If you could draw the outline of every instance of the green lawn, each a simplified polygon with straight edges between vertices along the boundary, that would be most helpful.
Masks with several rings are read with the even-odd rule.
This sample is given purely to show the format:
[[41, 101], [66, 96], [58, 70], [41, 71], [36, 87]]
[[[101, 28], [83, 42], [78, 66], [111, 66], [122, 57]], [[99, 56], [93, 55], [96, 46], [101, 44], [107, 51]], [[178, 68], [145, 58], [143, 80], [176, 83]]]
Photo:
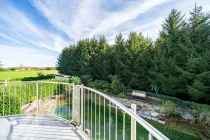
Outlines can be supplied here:
[[37, 77], [39, 72], [43, 73], [44, 75], [51, 74], [56, 74], [59, 72], [56, 70], [41, 70], [37, 71], [39, 70], [35, 71], [31, 70], [32, 71], [6, 71], [0, 72], [0, 80], [8, 79], [6, 80], [8, 80], [20, 78], [31, 77]]

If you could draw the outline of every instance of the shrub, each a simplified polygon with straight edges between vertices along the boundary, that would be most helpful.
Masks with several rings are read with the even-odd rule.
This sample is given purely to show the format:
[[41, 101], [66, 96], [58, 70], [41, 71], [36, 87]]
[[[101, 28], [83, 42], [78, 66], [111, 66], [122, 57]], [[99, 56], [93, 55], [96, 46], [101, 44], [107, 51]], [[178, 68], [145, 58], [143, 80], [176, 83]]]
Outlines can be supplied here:
[[169, 116], [173, 115], [177, 115], [178, 113], [177, 105], [173, 102], [171, 101], [167, 101], [163, 102], [164, 103], [160, 106], [162, 106], [161, 111], [162, 112], [167, 113], [165, 114]]
[[197, 108], [198, 113], [197, 111], [198, 115], [199, 113], [198, 119], [198, 123], [202, 129], [201, 130], [203, 134], [209, 138], [210, 138], [210, 112], [209, 108], [203, 107], [199, 108]]
[[94, 82], [90, 82], [86, 85], [91, 88], [96, 89], [96, 83]]
[[86, 85], [94, 80], [92, 78], [90, 75], [84, 75], [80, 77], [83, 84]]
[[152, 83], [151, 88], [151, 90], [155, 92], [156, 93], [160, 92], [159, 91], [159, 87], [157, 85], [153, 85]]
[[18, 68], [17, 67], [13, 67], [9, 69], [13, 71], [18, 70]]
[[45, 76], [43, 72], [38, 72], [38, 77], [44, 77]]
[[126, 88], [120, 81], [116, 75], [112, 76], [110, 76], [112, 82], [111, 85], [111, 89], [114, 94], [118, 94], [121, 92], [119, 91], [124, 91]]
[[6, 71], [8, 69], [1, 67], [0, 66], [0, 71]]
[[81, 79], [80, 78], [76, 76], [72, 76], [70, 80], [70, 83], [79, 84], [81, 84]]
[[155, 97], [159, 99], [168, 100], [170, 100], [175, 102], [182, 101], [180, 99], [172, 96], [162, 95], [164, 94], [153, 93], [147, 92], [146, 94], [149, 96]]
[[45, 70], [54, 70], [56, 68], [52, 67], [46, 67]]
[[95, 80], [94, 82], [90, 82], [86, 85], [89, 87], [96, 89], [103, 90], [103, 92], [108, 93], [106, 92], [110, 92], [109, 91], [111, 84], [106, 81], [100, 80]]
[[110, 89], [107, 88], [103, 89], [104, 94], [105, 93], [108, 93], [110, 91], [108, 90]]
[[125, 94], [124, 93], [120, 93], [118, 96], [118, 97], [123, 98], [125, 98]]

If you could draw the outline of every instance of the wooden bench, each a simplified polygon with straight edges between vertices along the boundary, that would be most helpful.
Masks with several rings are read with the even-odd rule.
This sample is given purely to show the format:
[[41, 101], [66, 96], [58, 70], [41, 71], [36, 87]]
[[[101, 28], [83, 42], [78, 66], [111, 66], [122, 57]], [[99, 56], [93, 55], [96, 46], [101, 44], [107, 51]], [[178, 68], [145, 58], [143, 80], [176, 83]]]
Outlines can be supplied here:
[[136, 97], [140, 97], [145, 98], [146, 101], [146, 92], [144, 91], [133, 90], [131, 95]]

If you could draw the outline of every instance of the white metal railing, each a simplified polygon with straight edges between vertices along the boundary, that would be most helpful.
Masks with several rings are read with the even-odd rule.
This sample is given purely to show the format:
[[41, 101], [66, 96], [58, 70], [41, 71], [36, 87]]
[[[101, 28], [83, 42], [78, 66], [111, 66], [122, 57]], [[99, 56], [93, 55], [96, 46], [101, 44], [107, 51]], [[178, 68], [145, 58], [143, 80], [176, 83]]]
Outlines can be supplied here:
[[[35, 104], [36, 110], [32, 110], [28, 113], [38, 115], [47, 114], [56, 115], [73, 122], [85, 133], [92, 139], [110, 139], [108, 140], [117, 139], [129, 139], [134, 140], [139, 139], [138, 135], [141, 133], [139, 127], [143, 128], [145, 132], [143, 135], [150, 140], [154, 139], [153, 137], [159, 140], [167, 140], [169, 139], [160, 132], [139, 116], [136, 113], [136, 105], [134, 104], [131, 105], [131, 109], [129, 109], [114, 99], [107, 95], [101, 92], [91, 88], [81, 85], [74, 85], [69, 83], [51, 82], [38, 81], [16, 82], [4, 82], [0, 82], [0, 102], [1, 100], [0, 109], [0, 116], [12, 115], [17, 114], [26, 113], [19, 110], [26, 104]], [[51, 112], [45, 112], [45, 106], [44, 101], [49, 100], [49, 103], [51, 98], [56, 100], [54, 107], [54, 114], [51, 114]], [[67, 110], [60, 108], [58, 108], [65, 104], [67, 105]]]

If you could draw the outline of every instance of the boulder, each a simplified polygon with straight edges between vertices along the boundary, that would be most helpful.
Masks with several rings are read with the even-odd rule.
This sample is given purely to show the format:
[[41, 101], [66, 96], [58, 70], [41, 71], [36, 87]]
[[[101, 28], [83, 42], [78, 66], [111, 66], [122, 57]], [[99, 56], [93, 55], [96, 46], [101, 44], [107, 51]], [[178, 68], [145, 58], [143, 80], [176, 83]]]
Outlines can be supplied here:
[[30, 107], [30, 103], [28, 104], [26, 104], [22, 106], [20, 110], [21, 112], [25, 112], [25, 110], [26, 110]]
[[155, 112], [152, 112], [151, 115], [153, 117], [155, 117], [159, 116], [159, 113]]
[[195, 120], [195, 117], [191, 114], [189, 112], [187, 113], [181, 114], [181, 117], [187, 120]]
[[144, 111], [143, 114], [149, 116], [149, 111]]

